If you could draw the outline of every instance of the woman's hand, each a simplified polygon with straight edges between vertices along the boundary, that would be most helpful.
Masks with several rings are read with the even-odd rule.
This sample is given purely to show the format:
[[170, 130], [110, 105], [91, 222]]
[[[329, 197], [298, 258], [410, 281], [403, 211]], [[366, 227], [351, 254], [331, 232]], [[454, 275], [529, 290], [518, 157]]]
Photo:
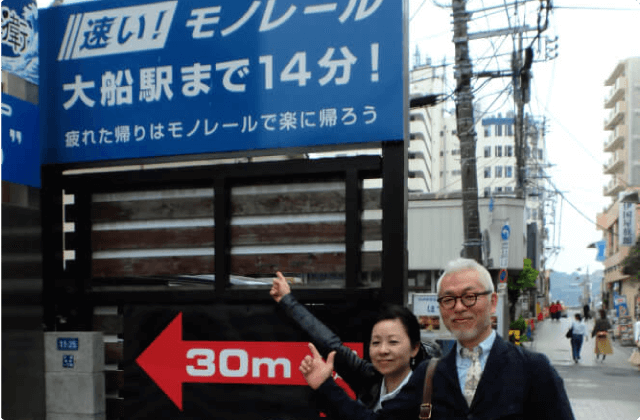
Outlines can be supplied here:
[[277, 274], [276, 272], [277, 277], [273, 279], [273, 284], [271, 289], [270, 294], [274, 300], [278, 303], [283, 297], [291, 292], [290, 286], [289, 285], [282, 273], [278, 271]]
[[309, 348], [312, 354], [311, 356], [307, 355], [302, 361], [299, 369], [310, 387], [315, 390], [319, 388], [325, 381], [331, 377], [334, 366], [334, 360], [336, 352], [334, 350], [328, 355], [326, 363], [313, 344], [309, 342]]

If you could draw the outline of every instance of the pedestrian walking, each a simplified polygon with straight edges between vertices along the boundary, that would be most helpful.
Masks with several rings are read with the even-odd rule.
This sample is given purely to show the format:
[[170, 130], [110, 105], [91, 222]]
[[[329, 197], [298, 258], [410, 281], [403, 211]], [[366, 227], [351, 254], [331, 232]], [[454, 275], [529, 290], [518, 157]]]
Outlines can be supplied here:
[[589, 320], [591, 318], [590, 313], [590, 308], [588, 304], [585, 304], [583, 308], [583, 310], [584, 316], [583, 316], [585, 321]]
[[632, 364], [637, 366], [640, 371], [640, 319], [638, 319], [634, 326], [634, 340], [637, 348], [633, 352], [628, 361]]
[[552, 302], [549, 309], [551, 319], [554, 320], [555, 320], [559, 319], [558, 314], [559, 306], [559, 302]]
[[591, 336], [595, 338], [595, 342], [594, 351], [596, 355], [596, 360], [599, 360], [601, 354], [603, 363], [607, 354], [613, 354], [613, 351], [608, 331], [611, 329], [611, 325], [606, 316], [606, 311], [603, 309], [599, 309], [600, 318], [596, 320], [592, 331]]
[[580, 314], [576, 313], [572, 322], [571, 328], [572, 332], [571, 340], [572, 354], [573, 359], [575, 363], [579, 363], [580, 359], [581, 350], [584, 340], [587, 336], [587, 330], [585, 325]]

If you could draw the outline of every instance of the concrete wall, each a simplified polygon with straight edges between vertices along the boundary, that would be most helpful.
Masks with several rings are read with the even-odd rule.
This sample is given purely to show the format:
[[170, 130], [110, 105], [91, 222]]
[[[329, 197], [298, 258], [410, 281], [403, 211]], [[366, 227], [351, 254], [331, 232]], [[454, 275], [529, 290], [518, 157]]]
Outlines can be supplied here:
[[[408, 234], [409, 270], [438, 270], [444, 268], [447, 262], [460, 256], [464, 239], [461, 198], [439, 198], [435, 195], [410, 196], [408, 214]], [[525, 228], [523, 221], [525, 200], [505, 197], [494, 199], [493, 212], [489, 211], [490, 198], [479, 198], [480, 227], [482, 232], [488, 231], [490, 239], [490, 257], [494, 264], [488, 264], [488, 269], [499, 268], [501, 247], [501, 230], [505, 222], [509, 224], [511, 231], [509, 246], [508, 269], [521, 270], [526, 251]]]
[[[46, 410], [46, 420], [99, 420], [106, 419], [105, 389], [104, 367], [105, 355], [103, 338], [101, 332], [49, 332], [44, 334], [45, 352]], [[66, 340], [70, 338], [77, 340], [78, 348], [59, 348], [58, 339]]]

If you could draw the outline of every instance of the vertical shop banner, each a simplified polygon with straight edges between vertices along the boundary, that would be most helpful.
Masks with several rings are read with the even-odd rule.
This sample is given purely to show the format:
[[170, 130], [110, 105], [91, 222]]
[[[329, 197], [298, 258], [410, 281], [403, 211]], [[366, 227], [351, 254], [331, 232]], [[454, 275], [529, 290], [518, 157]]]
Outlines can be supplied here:
[[636, 203], [621, 202], [619, 208], [619, 219], [620, 223], [619, 240], [619, 246], [632, 246], [635, 244], [636, 222], [635, 224]]
[[1, 5], [2, 13], [1, 23], [2, 27], [2, 69], [28, 81], [35, 84], [39, 83], [38, 28], [38, 11], [36, 2], [32, 0], [3, 0]]
[[40, 51], [43, 67], [40, 93], [43, 110], [43, 137], [47, 141], [42, 163], [63, 163], [216, 152], [400, 140], [404, 138], [403, 1], [382, 0], [339, 0], [323, 3], [316, 0], [273, 0], [253, 1], [219, 0], [163, 1], [159, 2], [104, 0], [40, 10], [41, 31], [47, 34]]
[[7, 94], [2, 94], [2, 103], [1, 131], [2, 139], [2, 180], [40, 188], [40, 145], [38, 128], [39, 124], [39, 110], [38, 106], [11, 96]]

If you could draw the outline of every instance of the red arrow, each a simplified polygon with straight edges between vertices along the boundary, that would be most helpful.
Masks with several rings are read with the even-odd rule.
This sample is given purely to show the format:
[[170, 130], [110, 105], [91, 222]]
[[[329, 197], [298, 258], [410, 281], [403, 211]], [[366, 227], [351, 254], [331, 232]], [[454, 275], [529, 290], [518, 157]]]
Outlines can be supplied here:
[[[181, 311], [136, 360], [138, 364], [179, 409], [183, 410], [182, 383], [230, 383], [284, 385], [307, 385], [298, 368], [301, 360], [310, 353], [306, 342], [258, 342], [236, 341], [182, 341], [182, 313]], [[344, 343], [348, 345], [362, 355], [362, 343]]]

